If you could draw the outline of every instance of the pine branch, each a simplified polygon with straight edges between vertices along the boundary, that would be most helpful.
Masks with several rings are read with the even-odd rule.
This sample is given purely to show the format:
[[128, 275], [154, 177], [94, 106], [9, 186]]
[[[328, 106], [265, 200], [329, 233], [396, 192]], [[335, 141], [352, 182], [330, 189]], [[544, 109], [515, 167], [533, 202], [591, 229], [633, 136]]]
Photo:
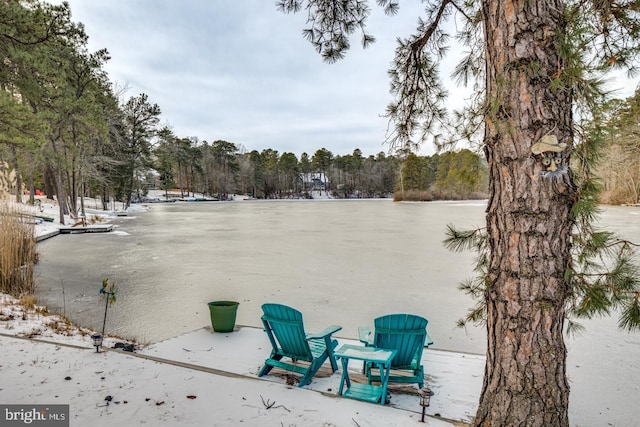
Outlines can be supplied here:
[[618, 324], [619, 328], [624, 329], [630, 332], [633, 331], [640, 331], [640, 296], [636, 295], [632, 302], [627, 305], [623, 310], [620, 317]]
[[461, 252], [467, 250], [477, 250], [482, 248], [486, 242], [485, 228], [477, 228], [477, 229], [461, 231], [456, 229], [453, 225], [449, 224], [445, 233], [447, 237], [443, 242], [444, 246], [448, 249], [454, 252]]

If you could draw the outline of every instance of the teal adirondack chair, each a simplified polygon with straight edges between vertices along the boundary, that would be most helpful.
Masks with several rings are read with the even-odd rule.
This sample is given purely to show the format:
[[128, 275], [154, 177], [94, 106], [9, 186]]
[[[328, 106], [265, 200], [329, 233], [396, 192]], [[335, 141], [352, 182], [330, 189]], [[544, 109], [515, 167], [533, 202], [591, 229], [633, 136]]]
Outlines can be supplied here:
[[[359, 339], [367, 346], [388, 349], [393, 349], [398, 351], [391, 364], [392, 373], [388, 382], [405, 383], [416, 383], [422, 389], [424, 385], [424, 369], [421, 363], [423, 348], [433, 344], [426, 330], [428, 320], [420, 316], [409, 314], [389, 314], [375, 319], [373, 332], [370, 327], [359, 327]], [[371, 364], [365, 364], [363, 371], [367, 376], [370, 383], [374, 381], [380, 381], [379, 375], [373, 375]], [[398, 372], [394, 375], [394, 371], [406, 371], [402, 375]]]
[[[334, 373], [338, 368], [333, 352], [338, 342], [330, 336], [343, 328], [335, 325], [327, 327], [324, 331], [317, 334], [306, 334], [304, 328], [301, 312], [293, 308], [279, 304], [264, 304], [262, 308], [264, 313], [261, 319], [273, 349], [270, 356], [265, 360], [265, 364], [258, 374], [260, 376], [266, 375], [274, 366], [303, 375], [298, 384], [299, 388], [308, 384], [325, 361], [329, 359]], [[291, 362], [284, 361], [283, 358], [290, 358]], [[299, 364], [298, 361], [308, 362], [308, 364]]]

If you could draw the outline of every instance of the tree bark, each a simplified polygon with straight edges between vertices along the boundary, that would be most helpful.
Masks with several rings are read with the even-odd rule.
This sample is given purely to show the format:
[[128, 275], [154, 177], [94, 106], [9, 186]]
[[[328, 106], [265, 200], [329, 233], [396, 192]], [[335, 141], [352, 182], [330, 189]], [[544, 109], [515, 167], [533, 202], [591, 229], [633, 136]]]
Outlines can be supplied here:
[[56, 195], [59, 207], [60, 224], [65, 225], [65, 216], [67, 213], [66, 198], [64, 194], [63, 176], [62, 172], [61, 157], [57, 146], [55, 137], [50, 137], [51, 146], [56, 160], [56, 174], [55, 178], [56, 191]]
[[103, 184], [102, 187], [102, 197], [101, 195], [102, 208], [104, 211], [108, 210], [109, 193], [107, 187], [107, 185]]
[[29, 198], [29, 204], [34, 206], [35, 202], [35, 194], [36, 188], [35, 190], [34, 174], [33, 157], [30, 153], [28, 157], [29, 159], [29, 189], [30, 193]]
[[11, 155], [11, 159], [13, 170], [14, 168], [16, 182], [15, 197], [15, 202], [22, 205], [22, 182], [21, 171], [19, 165], [16, 146], [13, 144], [10, 145]]
[[44, 191], [47, 199], [54, 200], [55, 186], [56, 188], [55, 180], [55, 176], [51, 166], [47, 164], [43, 167], [44, 183]]
[[[483, 0], [486, 63], [487, 107], [485, 129], [485, 144], [490, 176], [489, 198], [486, 220], [490, 251], [486, 294], [488, 345], [483, 389], [475, 421], [475, 426], [568, 426], [569, 387], [566, 378], [566, 349], [563, 338], [565, 305], [569, 290], [563, 275], [570, 261], [572, 219], [570, 214], [577, 193], [570, 175], [568, 153], [572, 144], [572, 94], [569, 88], [551, 89], [551, 81], [562, 76], [563, 62], [558, 52], [561, 33], [565, 27], [562, 0]], [[545, 135], [552, 135], [568, 146], [556, 171], [547, 171], [540, 158], [532, 154], [531, 147]]]

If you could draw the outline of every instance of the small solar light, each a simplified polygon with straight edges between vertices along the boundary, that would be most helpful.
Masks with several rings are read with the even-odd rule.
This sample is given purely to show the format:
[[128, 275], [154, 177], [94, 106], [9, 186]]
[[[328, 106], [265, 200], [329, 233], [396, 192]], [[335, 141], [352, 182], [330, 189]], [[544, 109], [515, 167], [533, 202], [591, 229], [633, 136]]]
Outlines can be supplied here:
[[418, 392], [420, 399], [419, 403], [422, 409], [422, 415], [421, 422], [425, 423], [425, 417], [426, 407], [430, 406], [430, 399], [434, 394], [430, 389], [425, 387], [425, 388], [420, 389]]
[[100, 352], [100, 347], [102, 346], [103, 340], [103, 336], [100, 334], [92, 334], [91, 337], [93, 344], [96, 348], [96, 352]]

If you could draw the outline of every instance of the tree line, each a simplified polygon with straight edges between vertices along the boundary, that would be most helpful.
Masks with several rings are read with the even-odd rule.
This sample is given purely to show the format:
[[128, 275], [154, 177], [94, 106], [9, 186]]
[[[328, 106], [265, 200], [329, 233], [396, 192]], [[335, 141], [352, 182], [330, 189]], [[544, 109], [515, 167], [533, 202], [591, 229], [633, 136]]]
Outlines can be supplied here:
[[[72, 22], [68, 4], [52, 5], [34, 0], [19, 2], [7, 2], [0, 12], [0, 54], [5, 65], [0, 71], [0, 159], [15, 172], [15, 194], [18, 201], [26, 188], [32, 196], [38, 187], [50, 198], [58, 198], [63, 214], [84, 215], [84, 196], [100, 197], [106, 210], [111, 199], [127, 204], [144, 196], [149, 188], [177, 189], [184, 195], [197, 193], [223, 199], [232, 194], [246, 194], [258, 198], [291, 198], [308, 197], [313, 189], [323, 189], [338, 198], [394, 196], [396, 200], [456, 199], [486, 197], [488, 179], [485, 157], [466, 149], [421, 157], [405, 148], [390, 154], [383, 152], [365, 157], [357, 147], [351, 154], [337, 155], [324, 148], [300, 156], [268, 148], [247, 152], [242, 145], [222, 140], [207, 141], [195, 136], [177, 136], [169, 126], [160, 126], [161, 108], [144, 93], [125, 99], [122, 91], [110, 82], [104, 67], [110, 56], [107, 49], [89, 52], [83, 24]], [[604, 202], [638, 203], [640, 182], [636, 145], [625, 142], [635, 140], [634, 121], [638, 114], [637, 95], [627, 101], [615, 100], [608, 104], [611, 130], [607, 144], [606, 158], [599, 171], [605, 183]], [[309, 177], [323, 177], [321, 184]], [[622, 161], [629, 167], [614, 167]]]
[[[168, 125], [160, 126], [161, 108], [144, 93], [126, 99], [120, 89], [110, 82], [104, 67], [109, 58], [108, 50], [89, 51], [87, 35], [82, 24], [72, 22], [69, 4], [53, 5], [35, 0], [4, 2], [0, 14], [0, 54], [5, 65], [0, 71], [0, 157], [15, 173], [15, 195], [18, 202], [26, 189], [33, 195], [37, 187], [50, 198], [59, 200], [61, 214], [84, 215], [84, 196], [99, 197], [107, 210], [110, 199], [121, 201], [127, 205], [145, 195], [149, 188], [178, 189], [182, 195], [198, 193], [223, 199], [234, 193], [250, 195], [257, 198], [275, 198], [308, 197], [313, 189], [329, 191], [333, 197], [388, 197], [398, 191], [413, 190], [450, 187], [452, 193], [460, 195], [480, 190], [483, 182], [480, 157], [467, 150], [423, 157], [411, 153], [387, 154], [383, 152], [365, 157], [358, 148], [350, 154], [336, 155], [325, 148], [301, 156], [268, 148], [247, 152], [242, 145], [222, 140], [207, 141], [195, 136], [177, 136]], [[418, 169], [425, 165], [434, 172], [433, 176]], [[457, 173], [448, 173], [450, 163]]]
[[[223, 140], [207, 141], [194, 136], [178, 137], [169, 126], [160, 126], [161, 108], [144, 94], [123, 99], [123, 94], [109, 80], [104, 67], [110, 56], [106, 49], [90, 52], [87, 45], [88, 37], [82, 24], [71, 22], [71, 12], [67, 4], [55, 6], [33, 0], [19, 2], [6, 2], [0, 13], [0, 54], [5, 65], [0, 71], [0, 157], [15, 174], [15, 193], [18, 201], [26, 188], [32, 195], [40, 187], [48, 197], [59, 199], [63, 214], [84, 214], [83, 196], [101, 197], [106, 210], [110, 200], [121, 200], [127, 205], [146, 194], [147, 188], [177, 189], [184, 195], [197, 193], [225, 199], [230, 194], [246, 194], [258, 198], [308, 197], [313, 189], [323, 188], [335, 197], [394, 197], [398, 200], [423, 200], [486, 197], [488, 179], [486, 161], [470, 149], [421, 157], [405, 149], [392, 154], [383, 152], [365, 157], [357, 147], [351, 154], [336, 155], [325, 148], [301, 155], [269, 149], [246, 151], [242, 145]], [[604, 183], [603, 201], [613, 203], [640, 203], [640, 172], [637, 137], [635, 131], [640, 94], [627, 100], [613, 100], [607, 106], [610, 131], [604, 158], [599, 171]], [[311, 176], [323, 177], [326, 182], [319, 184]], [[627, 167], [615, 167], [623, 162]]]
[[406, 155], [388, 155], [383, 152], [365, 157], [359, 149], [355, 149], [351, 154], [335, 155], [326, 148], [319, 148], [311, 156], [304, 151], [299, 158], [292, 152], [281, 153], [273, 149], [253, 150], [247, 153], [241, 145], [218, 139], [210, 143], [193, 138], [177, 138], [169, 129], [165, 128], [159, 131], [159, 144], [153, 152], [155, 159], [153, 169], [158, 175], [148, 177], [152, 184], [140, 183], [164, 189], [179, 189], [181, 195], [200, 194], [226, 199], [229, 194], [242, 194], [264, 199], [309, 198], [313, 191], [326, 192], [336, 198], [372, 198], [389, 197], [395, 194], [397, 199], [412, 199], [409, 195], [402, 196], [403, 192], [414, 190], [413, 194], [437, 194], [442, 198], [463, 198], [486, 193], [486, 165], [478, 155], [468, 150], [454, 151], [428, 156], [419, 156], [413, 153]]

